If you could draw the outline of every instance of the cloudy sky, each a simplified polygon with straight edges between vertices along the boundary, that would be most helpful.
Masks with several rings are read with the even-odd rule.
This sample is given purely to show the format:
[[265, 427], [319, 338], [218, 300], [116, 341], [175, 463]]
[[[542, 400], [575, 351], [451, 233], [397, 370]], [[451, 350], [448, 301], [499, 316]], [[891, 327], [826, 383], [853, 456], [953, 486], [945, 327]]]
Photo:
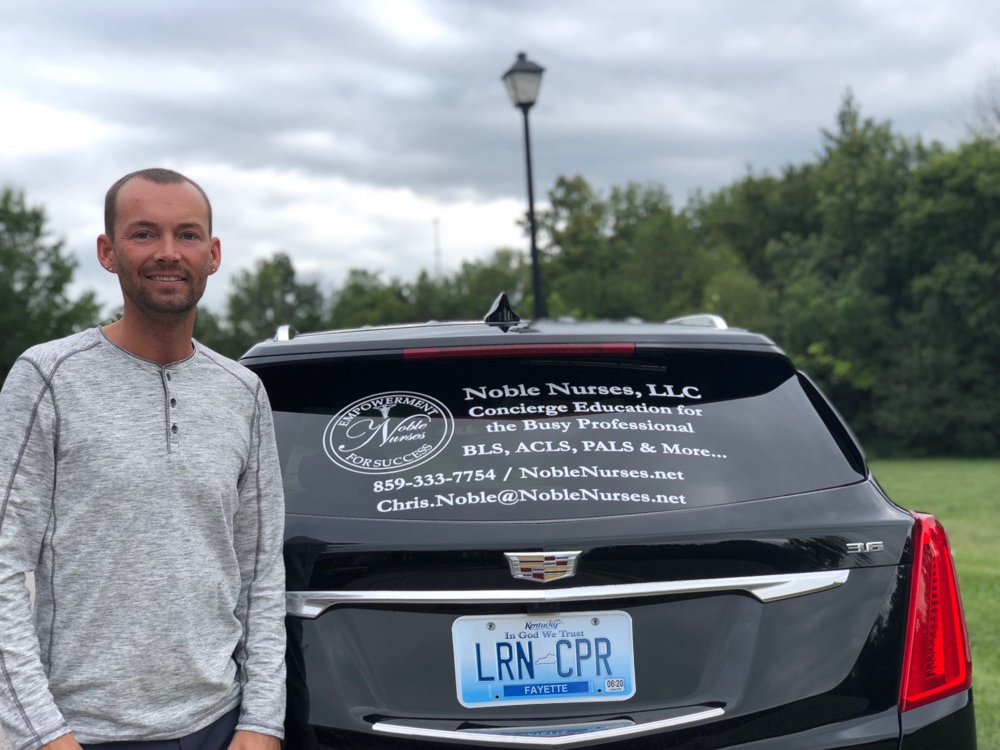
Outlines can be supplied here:
[[[0, 183], [23, 189], [31, 203], [45, 205], [52, 230], [81, 261], [76, 288], [94, 288], [108, 305], [120, 299], [115, 280], [96, 264], [93, 241], [102, 230], [103, 193], [120, 175], [146, 166], [169, 166], [197, 180], [212, 197], [228, 273], [284, 249], [301, 273], [332, 288], [355, 266], [410, 280], [423, 268], [435, 272], [434, 220], [440, 221], [440, 265], [445, 274], [502, 246], [527, 246], [515, 222], [526, 203], [522, 124], [499, 79], [521, 50], [546, 68], [538, 103], [531, 114], [536, 193], [542, 201], [557, 176], [580, 174], [601, 189], [631, 181], [662, 183], [680, 205], [694, 189], [714, 191], [747, 171], [772, 171], [813, 158], [847, 88], [852, 88], [866, 115], [892, 120], [897, 131], [955, 145], [964, 135], [972, 96], [1000, 66], [1000, 4], [992, 0], [470, 0], [87, 0], [9, 0], [0, 5]], [[220, 307], [228, 284], [216, 277], [205, 301]]]

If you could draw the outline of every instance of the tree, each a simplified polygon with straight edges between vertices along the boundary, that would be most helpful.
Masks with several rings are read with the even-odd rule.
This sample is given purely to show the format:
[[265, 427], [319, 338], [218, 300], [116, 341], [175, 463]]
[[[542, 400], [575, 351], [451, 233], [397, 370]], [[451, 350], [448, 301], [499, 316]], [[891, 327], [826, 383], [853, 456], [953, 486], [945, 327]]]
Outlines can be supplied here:
[[488, 259], [463, 262], [458, 271], [438, 285], [440, 302], [436, 314], [429, 317], [437, 319], [456, 319], [467, 320], [482, 319], [499, 293], [506, 292], [512, 307], [526, 315], [533, 309], [533, 298], [531, 288], [530, 265], [524, 254], [516, 250], [502, 248], [497, 250]]
[[335, 328], [353, 328], [365, 325], [381, 325], [416, 321], [415, 311], [409, 297], [407, 288], [396, 278], [384, 283], [378, 274], [360, 269], [352, 269], [343, 287], [334, 296], [329, 319], [329, 326]]
[[808, 235], [788, 231], [768, 242], [766, 256], [776, 280], [776, 323], [773, 335], [819, 383], [861, 434], [875, 431], [876, 387], [894, 355], [893, 347], [886, 344], [898, 337], [896, 316], [902, 303], [909, 277], [921, 270], [909, 248], [899, 242], [899, 216], [916, 167], [931, 153], [917, 140], [909, 140], [892, 133], [891, 124], [861, 117], [859, 107], [848, 92], [837, 115], [837, 130], [823, 133], [823, 150], [811, 180], [814, 189], [815, 215]]
[[[631, 183], [622, 188], [614, 187], [607, 199], [593, 189], [583, 177], [571, 178], [560, 177], [550, 193], [550, 208], [540, 213], [544, 255], [543, 288], [569, 313], [577, 317], [620, 319], [643, 315], [651, 309], [660, 309], [664, 288], [650, 289], [649, 279], [656, 276], [656, 268], [649, 266], [670, 249], [654, 236], [658, 230], [671, 230], [674, 216], [669, 197], [661, 186]], [[644, 248], [652, 251], [652, 257], [639, 258]]]
[[903, 287], [897, 316], [898, 334], [892, 344], [895, 355], [874, 388], [879, 404], [874, 416], [878, 430], [910, 454], [996, 455], [1000, 448], [1000, 400], [996, 396], [997, 364], [1000, 360], [1000, 144], [978, 138], [959, 147], [956, 151], [936, 154], [914, 171], [910, 189], [903, 204], [898, 227], [898, 255], [905, 248], [912, 272]]
[[972, 101], [972, 120], [969, 126], [970, 131], [977, 137], [1000, 142], [1000, 72], [994, 68], [989, 74], [984, 77], [977, 89]]
[[71, 297], [69, 289], [77, 263], [74, 257], [64, 254], [62, 241], [48, 239], [45, 212], [41, 207], [27, 207], [23, 193], [7, 186], [0, 193], [0, 385], [4, 380], [17, 357], [30, 346], [71, 334], [97, 324], [100, 311], [93, 292], [86, 292], [76, 298]]
[[611, 316], [618, 314], [623, 296], [614, 287], [620, 278], [617, 273], [618, 261], [609, 248], [609, 206], [581, 175], [570, 178], [560, 177], [549, 194], [550, 207], [537, 213], [540, 236], [539, 260], [541, 264], [541, 286], [545, 296], [556, 295], [569, 307], [568, 312], [578, 317]]
[[[278, 251], [271, 258], [258, 260], [252, 270], [241, 270], [232, 279], [225, 310], [225, 321], [220, 323], [210, 313], [205, 316], [197, 330], [215, 337], [221, 353], [236, 359], [257, 342], [273, 337], [279, 325], [289, 325], [297, 331], [314, 331], [324, 327], [324, 298], [316, 283], [299, 283], [290, 256]], [[203, 319], [203, 313], [199, 312], [199, 319]]]
[[[731, 239], [723, 233], [705, 229], [704, 218], [707, 213], [697, 202], [692, 209], [676, 212], [662, 186], [633, 184], [612, 188], [607, 198], [597, 193], [582, 177], [560, 178], [550, 194], [551, 208], [541, 213], [546, 262], [543, 284], [552, 298], [577, 317], [621, 319], [635, 317], [654, 321], [694, 312], [719, 312], [746, 326], [763, 327], [770, 319], [771, 296], [730, 243], [743, 236], [737, 231]], [[717, 211], [710, 217], [717, 229], [722, 211]]]
[[434, 280], [423, 270], [414, 282], [406, 283], [394, 278], [383, 280], [380, 274], [352, 268], [344, 285], [334, 292], [328, 326], [336, 328], [347, 328], [365, 325], [380, 325], [437, 320], [458, 320], [481, 319], [499, 292], [506, 292], [515, 308], [530, 309], [532, 302], [528, 289], [530, 285], [530, 269], [523, 254], [518, 251], [500, 248], [487, 260], [465, 261], [456, 273], [439, 281]]
[[728, 246], [745, 265], [748, 271], [763, 283], [771, 285], [776, 278], [767, 251], [768, 243], [787, 234], [805, 238], [821, 229], [818, 207], [817, 166], [812, 163], [799, 166], [786, 166], [780, 177], [750, 174], [706, 198], [696, 192], [689, 207], [693, 229], [705, 246]]
[[193, 334], [194, 338], [201, 343], [218, 352], [234, 358], [240, 356], [243, 352], [235, 352], [224, 318], [218, 315], [203, 305], [198, 306]]
[[1000, 448], [1000, 404], [993, 393], [996, 363], [1000, 355], [1000, 144], [977, 138], [952, 151], [894, 134], [890, 124], [863, 117], [849, 93], [842, 103], [834, 132], [824, 132], [823, 150], [816, 163], [787, 169], [781, 179], [749, 177], [696, 206], [697, 232], [729, 246], [755, 271], [774, 305], [769, 333], [816, 379], [868, 445], [882, 451], [940, 455], [992, 455]]

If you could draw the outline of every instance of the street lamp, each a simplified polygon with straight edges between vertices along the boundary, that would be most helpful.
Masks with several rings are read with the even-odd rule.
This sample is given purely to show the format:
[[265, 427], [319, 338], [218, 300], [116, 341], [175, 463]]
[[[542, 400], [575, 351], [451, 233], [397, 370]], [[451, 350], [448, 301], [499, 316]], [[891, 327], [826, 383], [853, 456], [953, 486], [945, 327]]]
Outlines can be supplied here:
[[534, 300], [534, 320], [543, 319], [546, 315], [545, 303], [541, 288], [540, 271], [536, 238], [536, 225], [534, 209], [533, 184], [528, 111], [536, 101], [544, 68], [528, 60], [523, 52], [518, 54], [516, 62], [502, 77], [512, 101], [523, 112], [525, 149], [527, 170], [528, 212], [531, 245], [532, 277]]

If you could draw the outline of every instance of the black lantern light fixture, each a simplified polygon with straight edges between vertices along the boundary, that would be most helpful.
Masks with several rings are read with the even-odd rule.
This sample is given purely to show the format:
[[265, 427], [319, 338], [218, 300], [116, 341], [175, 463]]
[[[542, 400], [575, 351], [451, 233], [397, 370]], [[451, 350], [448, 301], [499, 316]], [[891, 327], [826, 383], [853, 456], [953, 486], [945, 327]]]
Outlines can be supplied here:
[[528, 214], [531, 246], [532, 278], [534, 301], [534, 319], [540, 319], [546, 317], [546, 309], [541, 287], [539, 262], [536, 238], [536, 224], [534, 210], [533, 184], [529, 124], [528, 112], [536, 101], [544, 68], [527, 59], [525, 53], [520, 52], [514, 64], [502, 77], [512, 101], [523, 112], [525, 149], [527, 170]]

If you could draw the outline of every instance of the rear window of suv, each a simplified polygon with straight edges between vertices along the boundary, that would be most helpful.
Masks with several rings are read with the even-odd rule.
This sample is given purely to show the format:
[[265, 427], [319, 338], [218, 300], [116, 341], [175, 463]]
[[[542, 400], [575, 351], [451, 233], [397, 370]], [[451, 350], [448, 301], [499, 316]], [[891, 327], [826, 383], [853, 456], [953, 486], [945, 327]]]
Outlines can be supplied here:
[[273, 407], [288, 513], [341, 517], [460, 521], [552, 520], [679, 510], [815, 491], [862, 481], [864, 469], [825, 403], [782, 356], [741, 352], [643, 351], [629, 357], [575, 356], [429, 359], [412, 361], [348, 359], [330, 362], [303, 361], [259, 369]]

